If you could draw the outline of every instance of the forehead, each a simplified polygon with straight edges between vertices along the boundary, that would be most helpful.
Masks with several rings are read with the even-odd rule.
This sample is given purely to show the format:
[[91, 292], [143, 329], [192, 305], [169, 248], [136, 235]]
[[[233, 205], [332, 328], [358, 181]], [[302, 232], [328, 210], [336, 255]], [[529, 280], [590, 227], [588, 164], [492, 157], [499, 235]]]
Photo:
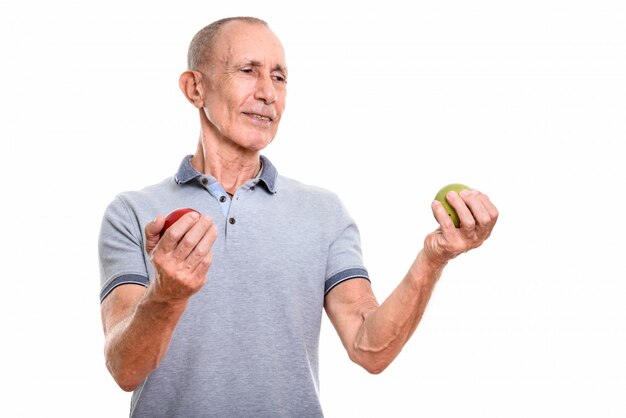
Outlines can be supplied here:
[[227, 64], [232, 64], [242, 61], [256, 61], [269, 66], [279, 65], [285, 67], [285, 60], [283, 47], [278, 38], [269, 28], [261, 24], [237, 21], [233, 21], [226, 24], [217, 35], [214, 41], [215, 45], [213, 49], [216, 60]]

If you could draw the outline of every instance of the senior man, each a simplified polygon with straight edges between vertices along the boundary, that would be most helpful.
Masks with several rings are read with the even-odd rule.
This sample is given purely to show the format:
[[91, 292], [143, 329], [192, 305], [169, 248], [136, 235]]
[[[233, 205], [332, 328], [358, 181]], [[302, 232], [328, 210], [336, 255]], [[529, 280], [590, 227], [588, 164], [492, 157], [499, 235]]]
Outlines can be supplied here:
[[[322, 311], [326, 311], [351, 360], [373, 373], [381, 373], [396, 357], [418, 325], [434, 287], [449, 259], [478, 246], [489, 236], [499, 214], [487, 196], [475, 190], [449, 194], [448, 198], [459, 214], [462, 228], [456, 228], [439, 202], [431, 204], [440, 228], [429, 234], [403, 280], [381, 305], [375, 299], [362, 258], [358, 229], [336, 194], [283, 177], [261, 151], [273, 141], [284, 110], [288, 75], [282, 44], [264, 21], [255, 18], [241, 17], [218, 20], [199, 31], [190, 44], [187, 70], [180, 76], [179, 85], [187, 100], [199, 111], [200, 131], [196, 152], [184, 158], [174, 176], [140, 191], [120, 193], [107, 208], [103, 218], [99, 242], [101, 273], [101, 307], [105, 341], [106, 364], [115, 381], [126, 391], [132, 391], [131, 417], [323, 417], [318, 388], [318, 347]], [[201, 212], [185, 214], [160, 237], [165, 214], [178, 207], [191, 207]]]

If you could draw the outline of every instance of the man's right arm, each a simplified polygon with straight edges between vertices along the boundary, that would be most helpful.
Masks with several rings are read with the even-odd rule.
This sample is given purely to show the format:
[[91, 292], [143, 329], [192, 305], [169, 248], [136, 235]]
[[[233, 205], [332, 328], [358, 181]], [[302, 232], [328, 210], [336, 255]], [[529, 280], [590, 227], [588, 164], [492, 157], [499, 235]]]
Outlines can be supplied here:
[[155, 276], [147, 287], [131, 284], [117, 286], [104, 300], [101, 305], [102, 322], [105, 335], [105, 351], [106, 365], [116, 382], [124, 391], [132, 391], [145, 380], [152, 370], [158, 366], [169, 346], [173, 332], [191, 297], [204, 286], [212, 259], [211, 248], [218, 232], [209, 217], [195, 214], [186, 214], [159, 239], [159, 233], [165, 223], [162, 215], [145, 227], [146, 249], [154, 266]]
[[151, 294], [151, 288], [133, 284], [125, 284], [114, 289], [101, 304], [102, 321], [105, 335], [105, 356], [107, 368], [120, 387], [126, 391], [132, 391], [145, 380], [149, 373], [158, 366], [169, 345], [173, 331], [186, 307], [186, 303], [181, 302], [177, 304], [155, 301]]

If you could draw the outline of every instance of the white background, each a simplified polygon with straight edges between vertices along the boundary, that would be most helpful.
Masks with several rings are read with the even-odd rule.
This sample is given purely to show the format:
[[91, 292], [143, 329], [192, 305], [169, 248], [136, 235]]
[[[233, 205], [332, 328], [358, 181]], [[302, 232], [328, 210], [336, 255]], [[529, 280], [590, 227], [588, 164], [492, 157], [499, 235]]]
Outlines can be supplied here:
[[183, 155], [194, 152], [198, 130], [196, 113], [178, 90], [177, 79], [185, 67], [186, 48], [194, 33], [210, 21], [230, 15], [252, 15], [266, 19], [284, 43], [290, 73], [288, 105], [277, 139], [265, 152], [284, 175], [337, 191], [361, 228], [364, 256], [381, 302], [404, 275], [427, 233], [437, 227], [430, 210], [430, 201], [441, 185], [460, 181], [487, 192], [502, 214], [491, 239], [482, 247], [451, 262], [438, 285], [420, 327], [398, 358], [381, 376], [371, 376], [350, 362], [326, 318], [321, 338], [321, 397], [327, 417], [626, 417], [626, 294], [623, 144], [626, 134], [626, 3], [619, 1], [506, 1], [373, 2], [199, 2], [61, 1], [0, 1], [0, 148], [3, 191], [2, 204], [0, 335], [1, 417], [115, 417], [128, 415], [129, 395], [118, 389], [104, 367], [98, 297], [99, 279], [96, 243], [103, 210], [117, 192], [146, 186], [173, 174]]

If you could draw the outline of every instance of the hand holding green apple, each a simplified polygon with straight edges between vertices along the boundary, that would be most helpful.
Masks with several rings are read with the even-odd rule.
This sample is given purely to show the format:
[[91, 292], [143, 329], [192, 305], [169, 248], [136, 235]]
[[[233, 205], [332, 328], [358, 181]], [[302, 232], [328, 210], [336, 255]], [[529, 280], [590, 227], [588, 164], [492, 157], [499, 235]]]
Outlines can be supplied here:
[[434, 199], [441, 203], [451, 219], [456, 228], [460, 228], [460, 221], [457, 213], [453, 207], [449, 203], [446, 198], [447, 192], [453, 191], [459, 193], [463, 190], [468, 190], [471, 188], [463, 184], [457, 183], [453, 183], [445, 186], [438, 191]]
[[[462, 184], [454, 183], [441, 188], [432, 202], [433, 215], [440, 225], [436, 230], [428, 234], [424, 242], [423, 254], [432, 266], [444, 266], [449, 261], [459, 255], [480, 246], [491, 234], [499, 215], [497, 209], [486, 194]], [[447, 214], [451, 222], [445, 219]]]

